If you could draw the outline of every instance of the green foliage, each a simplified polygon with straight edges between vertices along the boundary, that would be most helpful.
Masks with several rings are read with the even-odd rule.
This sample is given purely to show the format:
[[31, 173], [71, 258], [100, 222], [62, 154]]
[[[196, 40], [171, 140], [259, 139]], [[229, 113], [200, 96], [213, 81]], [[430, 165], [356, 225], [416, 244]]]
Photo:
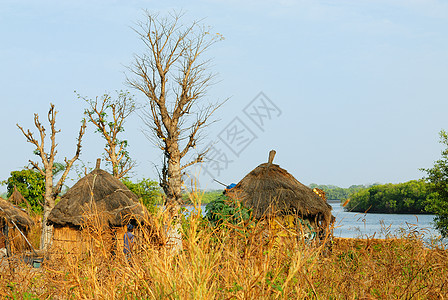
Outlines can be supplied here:
[[58, 162], [54, 162], [53, 167], [53, 176], [57, 176], [65, 171], [66, 167], [66, 165], [62, 163]]
[[350, 197], [350, 201], [345, 208], [346, 210], [358, 212], [387, 213], [411, 213], [415, 214], [424, 213], [429, 213], [426, 209], [427, 201], [432, 195], [429, 185], [422, 180], [413, 180], [408, 182], [396, 184], [392, 184], [376, 185], [369, 188], [361, 190]]
[[448, 237], [448, 133], [443, 130], [439, 132], [440, 138], [440, 143], [447, 147], [441, 152], [441, 159], [437, 160], [432, 168], [422, 170], [427, 173], [426, 181], [429, 182], [431, 190], [434, 193], [429, 197], [426, 209], [436, 215], [435, 220], [435, 226], [439, 231], [443, 237]]
[[221, 194], [218, 198], [206, 205], [206, 213], [205, 218], [214, 226], [227, 222], [234, 224], [237, 224], [241, 222], [245, 222], [249, 220], [251, 215], [251, 210], [243, 207], [239, 202]]
[[[210, 191], [201, 191], [198, 193], [202, 196], [200, 198], [201, 200], [201, 204], [207, 204], [212, 202], [222, 196], [222, 190], [212, 190]], [[192, 204], [189, 193], [184, 193], [182, 196], [185, 205], [186, 204]]]
[[42, 203], [44, 202], [45, 186], [45, 177], [39, 172], [34, 170], [26, 169], [19, 171], [12, 171], [10, 177], [6, 181], [2, 182], [7, 185], [7, 197], [10, 197], [14, 190], [14, 186], [16, 186], [18, 190], [29, 203], [31, 205], [31, 209], [35, 212], [42, 212]]
[[318, 188], [324, 191], [328, 200], [344, 200], [350, 197], [350, 195], [363, 189], [367, 189], [371, 186], [378, 185], [378, 183], [376, 183], [372, 185], [353, 185], [348, 188], [342, 188], [337, 186], [331, 185], [320, 185], [313, 183], [311, 185], [310, 183], [310, 188]]
[[145, 206], [150, 212], [154, 212], [156, 204], [160, 204], [162, 197], [162, 192], [159, 185], [157, 181], [152, 180], [144, 178], [134, 183], [128, 178], [123, 178], [122, 181], [130, 190], [136, 194]]
[[116, 178], [121, 178], [136, 164], [129, 155], [128, 146], [128, 141], [124, 139], [119, 139], [118, 136], [125, 131], [124, 127], [125, 121], [137, 108], [136, 103], [131, 94], [127, 91], [116, 91], [116, 99], [112, 98], [108, 93], [94, 99], [90, 99], [77, 94], [78, 98], [86, 102], [89, 107], [84, 110], [84, 114], [88, 117], [88, 121], [96, 126], [96, 132], [100, 134], [106, 141], [105, 150], [107, 152], [103, 154], [107, 165], [112, 165], [112, 173]]

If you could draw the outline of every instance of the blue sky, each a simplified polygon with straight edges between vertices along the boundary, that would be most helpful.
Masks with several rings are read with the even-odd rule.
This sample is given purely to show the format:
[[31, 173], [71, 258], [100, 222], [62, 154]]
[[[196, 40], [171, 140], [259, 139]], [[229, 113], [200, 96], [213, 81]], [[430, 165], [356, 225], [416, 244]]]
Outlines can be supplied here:
[[[11, 171], [21, 169], [33, 158], [32, 147], [17, 128], [16, 123], [33, 130], [33, 114], [37, 112], [44, 121], [50, 102], [55, 104], [58, 113], [56, 125], [62, 132], [57, 136], [59, 160], [73, 155], [84, 104], [78, 100], [74, 91], [89, 97], [95, 97], [107, 91], [130, 89], [124, 84], [126, 68], [132, 61], [133, 55], [144, 50], [132, 27], [144, 18], [143, 9], [164, 14], [174, 9], [185, 11], [184, 23], [199, 19], [224, 36], [225, 40], [214, 45], [207, 55], [214, 58], [212, 71], [219, 74], [219, 82], [210, 88], [206, 101], [229, 99], [216, 116], [220, 120], [209, 128], [203, 146], [212, 143], [228, 159], [218, 172], [208, 164], [209, 175], [198, 169], [189, 172], [198, 176], [202, 188], [215, 188], [212, 177], [226, 183], [239, 181], [245, 174], [266, 160], [270, 149], [277, 150], [276, 162], [304, 183], [334, 184], [345, 187], [354, 184], [400, 182], [421, 178], [424, 174], [418, 168], [429, 167], [440, 156], [441, 146], [438, 142], [438, 131], [448, 128], [446, 113], [448, 109], [448, 3], [441, 1], [421, 0], [371, 1], [367, 0], [337, 1], [139, 1], [0, 1], [0, 75], [2, 114], [0, 161], [0, 179], [6, 179]], [[138, 163], [133, 175], [135, 179], [145, 177], [156, 178], [155, 165], [160, 165], [161, 153], [142, 135], [143, 121], [136, 115], [128, 121], [125, 132], [131, 154]], [[237, 122], [243, 123], [254, 138], [235, 153], [218, 138]], [[260, 127], [245, 113], [258, 103], [256, 97], [261, 91], [277, 109]], [[103, 152], [103, 142], [90, 126], [84, 142], [81, 158], [83, 162], [92, 164]], [[144, 102], [144, 96], [132, 90], [139, 102]], [[73, 171], [67, 184], [71, 185], [77, 174]]]

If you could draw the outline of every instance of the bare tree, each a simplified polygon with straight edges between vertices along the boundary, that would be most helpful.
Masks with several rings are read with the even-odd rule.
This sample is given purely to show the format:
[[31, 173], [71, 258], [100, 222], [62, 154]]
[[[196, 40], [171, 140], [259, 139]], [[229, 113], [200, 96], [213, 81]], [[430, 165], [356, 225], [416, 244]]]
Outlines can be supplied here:
[[55, 159], [57, 152], [56, 148], [57, 144], [55, 139], [60, 130], [56, 130], [55, 125], [57, 112], [55, 109], [53, 104], [50, 104], [50, 108], [48, 114], [48, 119], [51, 131], [50, 136], [50, 142], [51, 144], [49, 152], [45, 152], [45, 140], [46, 136], [45, 129], [41, 123], [40, 123], [38, 114], [34, 114], [34, 123], [39, 132], [40, 138], [35, 138], [33, 134], [29, 129], [26, 132], [22, 127], [17, 124], [18, 128], [22, 131], [28, 142], [32, 143], [36, 148], [35, 153], [40, 156], [43, 165], [42, 169], [38, 163], [30, 160], [30, 162], [41, 174], [45, 176], [45, 193], [43, 209], [41, 244], [41, 249], [46, 250], [51, 243], [52, 233], [52, 226], [47, 225], [48, 216], [55, 205], [55, 200], [60, 193], [64, 182], [73, 164], [79, 157], [81, 149], [81, 141], [85, 131], [87, 121], [83, 120], [77, 140], [76, 150], [74, 156], [69, 160], [65, 159], [65, 166], [64, 171], [55, 186], [53, 184], [54, 174], [53, 170], [55, 166]]
[[[203, 99], [209, 86], [213, 83], [214, 74], [209, 72], [210, 64], [210, 59], [203, 59], [203, 54], [216, 42], [223, 39], [220, 34], [211, 34], [208, 29], [198, 22], [194, 22], [187, 27], [180, 23], [183, 14], [173, 13], [165, 17], [146, 12], [145, 21], [138, 23], [135, 30], [145, 45], [145, 53], [135, 56], [134, 62], [129, 68], [132, 76], [126, 80], [130, 86], [142, 92], [146, 97], [149, 108], [145, 115], [145, 122], [148, 128], [147, 135], [163, 152], [164, 157], [160, 184], [166, 195], [165, 203], [171, 211], [172, 217], [176, 217], [178, 208], [181, 203], [182, 175], [184, 169], [203, 160], [206, 152], [198, 152], [193, 156], [187, 156], [190, 150], [196, 147], [202, 129], [209, 124], [210, 117], [221, 104], [203, 103]], [[183, 163], [188, 157], [190, 159]]]
[[112, 99], [110, 95], [106, 93], [102, 96], [94, 99], [90, 99], [78, 95], [78, 97], [86, 102], [90, 107], [83, 112], [89, 117], [89, 122], [93, 123], [106, 142], [105, 150], [107, 154], [105, 158], [112, 166], [112, 172], [113, 176], [119, 179], [125, 176], [135, 165], [135, 161], [131, 159], [127, 150], [128, 140], [118, 140], [119, 133], [123, 132], [125, 120], [136, 110], [136, 104], [131, 95], [127, 92], [119, 91], [116, 99]]

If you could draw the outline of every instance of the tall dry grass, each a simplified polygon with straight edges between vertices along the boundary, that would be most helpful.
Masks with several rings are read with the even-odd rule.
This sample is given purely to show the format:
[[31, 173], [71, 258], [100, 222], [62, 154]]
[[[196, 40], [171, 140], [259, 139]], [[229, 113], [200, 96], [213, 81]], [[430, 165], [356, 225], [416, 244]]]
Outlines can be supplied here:
[[[100, 245], [106, 245], [108, 241], [102, 241], [101, 227], [90, 228], [89, 232], [93, 232], [98, 246], [78, 255], [71, 255], [60, 253], [51, 255], [41, 268], [32, 268], [17, 261], [12, 261], [13, 271], [10, 265], [3, 263], [0, 273], [0, 297], [14, 299], [127, 299], [444, 299], [448, 297], [448, 251], [439, 245], [425, 246], [415, 232], [382, 240], [374, 239], [335, 239], [328, 245], [310, 245], [296, 237], [274, 238], [267, 233], [263, 226], [255, 223], [251, 226], [243, 225], [223, 224], [217, 228], [208, 227], [197, 208], [183, 223], [183, 251], [174, 255], [164, 247], [153, 243], [154, 239], [149, 235], [143, 235], [137, 240], [134, 254], [128, 261], [121, 252], [113, 256]], [[159, 229], [163, 229], [162, 220], [165, 216], [159, 211], [151, 222]], [[192, 199], [196, 207], [200, 207], [199, 199]]]

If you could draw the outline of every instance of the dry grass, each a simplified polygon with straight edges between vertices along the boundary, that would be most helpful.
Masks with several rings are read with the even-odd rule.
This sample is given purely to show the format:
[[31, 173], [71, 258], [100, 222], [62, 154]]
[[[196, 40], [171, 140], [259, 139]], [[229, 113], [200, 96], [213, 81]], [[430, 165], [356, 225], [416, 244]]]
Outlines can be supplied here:
[[[0, 271], [0, 298], [21, 299], [108, 299], [443, 299], [448, 298], [448, 251], [441, 246], [425, 247], [416, 234], [380, 240], [334, 239], [329, 247], [308, 245], [294, 237], [281, 239], [269, 238], [260, 226], [238, 226], [226, 224], [217, 229], [210, 229], [196, 212], [184, 224], [184, 250], [174, 256], [164, 248], [151, 245], [149, 236], [140, 238], [136, 252], [128, 262], [121, 252], [114, 256], [98, 248], [75, 255], [54, 255], [46, 260], [42, 268], [34, 269], [15, 261], [11, 262], [14, 271], [4, 262]], [[157, 219], [161, 220], [163, 216], [159, 214]], [[107, 244], [99, 241], [98, 245]]]

